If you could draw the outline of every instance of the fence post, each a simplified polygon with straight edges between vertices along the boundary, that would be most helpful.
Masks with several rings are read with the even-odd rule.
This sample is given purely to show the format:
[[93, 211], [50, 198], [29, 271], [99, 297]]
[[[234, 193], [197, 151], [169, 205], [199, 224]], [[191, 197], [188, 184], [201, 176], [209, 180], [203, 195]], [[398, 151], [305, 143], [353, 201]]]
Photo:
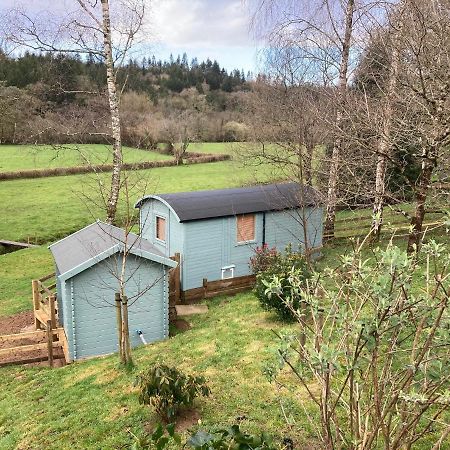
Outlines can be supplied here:
[[203, 278], [203, 284], [202, 282], [204, 292], [203, 293], [204, 298], [206, 298], [206, 296], [208, 288], [208, 282], [207, 278]]
[[169, 296], [169, 321], [173, 322], [172, 321], [176, 319], [176, 312], [175, 305], [179, 304], [181, 299], [180, 276], [180, 265], [181, 257], [180, 253], [175, 253], [175, 255], [169, 258], [178, 263], [176, 267], [169, 270], [168, 279], [169, 288], [168, 286]]
[[180, 286], [181, 282], [180, 278], [181, 274], [181, 266], [180, 268], [181, 261], [181, 257], [180, 253], [175, 253], [174, 258], [174, 259], [178, 264], [176, 268], [174, 270], [174, 277], [175, 277], [174, 281], [175, 285], [174, 284], [175, 298], [175, 302], [177, 305], [180, 301], [180, 290], [181, 292]]
[[51, 320], [47, 320], [47, 325], [46, 330], [47, 338], [48, 358], [49, 366], [53, 368], [53, 337], [52, 322]]
[[56, 328], [56, 315], [55, 300], [55, 296], [54, 294], [49, 297], [50, 316], [51, 321], [52, 325], [52, 328]]
[[[39, 281], [37, 280], [32, 280], [32, 289], [33, 307], [34, 311], [36, 311], [40, 309], [40, 300], [39, 285]], [[36, 316], [34, 320], [35, 322], [35, 328], [36, 330], [41, 329], [40, 321], [36, 319]]]

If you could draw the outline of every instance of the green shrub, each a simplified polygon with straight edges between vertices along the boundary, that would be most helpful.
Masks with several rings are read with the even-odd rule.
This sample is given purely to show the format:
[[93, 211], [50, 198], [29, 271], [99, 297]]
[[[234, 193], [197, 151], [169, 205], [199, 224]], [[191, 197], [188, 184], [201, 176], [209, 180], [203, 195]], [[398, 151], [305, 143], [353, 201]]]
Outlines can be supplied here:
[[263, 450], [275, 450], [280, 447], [275, 447], [272, 442], [271, 438], [264, 433], [258, 436], [246, 434], [241, 431], [238, 425], [235, 425], [225, 430], [221, 430], [213, 434], [200, 430], [189, 438], [186, 443], [187, 447], [197, 450], [250, 450], [254, 449]]
[[140, 403], [154, 406], [157, 412], [162, 419], [167, 422], [175, 418], [180, 408], [192, 406], [194, 399], [198, 396], [210, 396], [210, 389], [206, 384], [206, 380], [202, 377], [196, 377], [185, 374], [173, 367], [169, 367], [165, 365], [155, 365], [146, 372], [138, 376], [138, 382], [140, 390], [139, 397]]
[[[299, 308], [301, 300], [301, 294], [298, 288], [293, 289], [293, 281], [295, 277], [296, 287], [298, 280], [303, 287], [306, 283], [306, 280], [310, 278], [310, 273], [308, 269], [306, 261], [303, 255], [297, 252], [293, 252], [289, 245], [282, 254], [271, 249], [267, 249], [263, 252], [256, 253], [251, 262], [253, 269], [256, 274], [255, 294], [263, 308], [270, 311], [274, 311], [281, 320], [287, 321], [291, 321], [295, 320], [295, 311]], [[268, 290], [268, 285], [276, 278], [280, 287], [278, 292], [274, 293]]]
[[[271, 438], [264, 433], [257, 436], [244, 433], [240, 430], [239, 426], [235, 425], [229, 428], [212, 434], [203, 430], [199, 430], [188, 438], [187, 442], [183, 446], [181, 443], [181, 438], [174, 430], [174, 425], [168, 425], [166, 429], [167, 434], [160, 424], [152, 434], [139, 438], [134, 435], [134, 442], [130, 450], [162, 450], [174, 442], [178, 448], [190, 448], [196, 450], [275, 450], [279, 448], [273, 445]], [[289, 446], [284, 445], [284, 448], [293, 448]]]

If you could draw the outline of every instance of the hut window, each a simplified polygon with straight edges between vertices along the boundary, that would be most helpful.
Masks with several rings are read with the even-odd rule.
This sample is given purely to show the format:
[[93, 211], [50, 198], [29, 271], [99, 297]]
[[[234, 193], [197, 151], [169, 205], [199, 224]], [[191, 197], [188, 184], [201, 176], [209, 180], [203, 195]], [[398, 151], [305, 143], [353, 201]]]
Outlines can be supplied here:
[[247, 214], [245, 215], [237, 216], [237, 242], [239, 243], [251, 241], [255, 240], [255, 214]]
[[165, 241], [166, 239], [166, 219], [158, 216], [156, 218], [156, 237], [158, 240]]

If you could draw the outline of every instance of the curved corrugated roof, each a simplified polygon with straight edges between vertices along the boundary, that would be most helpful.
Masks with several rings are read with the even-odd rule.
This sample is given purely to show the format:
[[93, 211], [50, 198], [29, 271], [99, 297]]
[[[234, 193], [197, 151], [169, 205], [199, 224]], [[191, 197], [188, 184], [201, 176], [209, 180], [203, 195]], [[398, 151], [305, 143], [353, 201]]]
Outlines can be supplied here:
[[319, 197], [317, 191], [309, 186], [305, 186], [294, 183], [277, 183], [279, 184], [261, 185], [240, 188], [187, 192], [145, 196], [134, 205], [138, 208], [148, 199], [158, 199], [163, 201], [171, 207], [179, 218], [180, 222], [236, 215], [250, 213], [291, 209], [303, 206], [311, 206], [319, 204]]

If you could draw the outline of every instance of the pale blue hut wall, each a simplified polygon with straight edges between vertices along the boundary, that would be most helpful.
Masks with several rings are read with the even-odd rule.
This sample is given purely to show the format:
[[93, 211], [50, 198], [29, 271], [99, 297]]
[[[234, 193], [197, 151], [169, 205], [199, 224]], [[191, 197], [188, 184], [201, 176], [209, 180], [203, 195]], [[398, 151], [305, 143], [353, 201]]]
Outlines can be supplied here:
[[255, 241], [241, 244], [237, 244], [237, 227], [236, 217], [233, 216], [185, 222], [185, 246], [182, 258], [183, 270], [182, 289], [186, 290], [202, 286], [203, 277], [211, 281], [222, 279], [222, 268], [227, 266], [234, 265], [234, 276], [242, 276], [250, 274], [249, 261], [257, 246], [262, 246], [262, 213], [257, 213], [255, 224]]
[[[183, 253], [184, 233], [183, 224], [179, 223], [177, 217], [169, 207], [161, 201], [153, 199], [149, 199], [145, 201], [140, 209], [140, 228], [141, 236], [151, 242], [154, 246], [168, 257], [172, 256], [176, 253]], [[157, 215], [166, 219], [166, 241], [164, 244], [156, 238], [156, 219]]]
[[221, 279], [222, 275], [221, 269], [227, 266], [234, 265], [234, 277], [250, 274], [249, 260], [257, 247], [263, 245], [263, 217], [265, 213], [265, 241], [269, 247], [275, 247], [282, 252], [289, 243], [294, 250], [304, 249], [304, 240], [303, 223], [307, 224], [307, 238], [309, 248], [322, 246], [322, 208], [306, 208], [304, 212], [300, 209], [295, 210], [260, 213], [256, 213], [255, 234], [255, 241], [242, 244], [237, 243], [237, 227], [236, 216], [225, 217], [192, 221], [184, 223], [184, 250], [182, 254], [182, 289], [186, 290], [202, 286], [203, 277], [211, 281]]
[[[64, 309], [64, 326], [68, 340], [71, 358], [75, 360], [80, 358], [108, 354], [118, 351], [116, 315], [114, 304], [114, 294], [117, 289], [117, 280], [114, 275], [120, 266], [121, 256], [115, 255], [101, 262], [73, 277], [65, 283], [66, 287], [63, 291]], [[168, 297], [167, 274], [165, 266], [130, 254], [127, 261], [126, 279], [130, 278], [127, 282], [125, 290], [130, 300], [129, 315], [130, 338], [132, 347], [142, 344], [135, 330], [141, 329], [147, 342], [154, 342], [168, 337]], [[133, 299], [138, 293], [142, 294], [137, 300]], [[70, 315], [71, 305], [73, 303], [73, 311]], [[154, 282], [156, 284], [149, 289]]]
[[291, 210], [271, 212], [266, 212], [266, 242], [269, 247], [275, 247], [281, 251], [285, 249], [288, 244], [291, 244], [294, 251], [303, 251], [305, 246], [305, 236], [303, 224], [306, 223], [306, 234], [307, 244], [309, 248], [316, 248], [322, 246], [323, 212], [322, 208], [314, 207], [316, 208], [309, 207], [304, 209], [300, 208]]

